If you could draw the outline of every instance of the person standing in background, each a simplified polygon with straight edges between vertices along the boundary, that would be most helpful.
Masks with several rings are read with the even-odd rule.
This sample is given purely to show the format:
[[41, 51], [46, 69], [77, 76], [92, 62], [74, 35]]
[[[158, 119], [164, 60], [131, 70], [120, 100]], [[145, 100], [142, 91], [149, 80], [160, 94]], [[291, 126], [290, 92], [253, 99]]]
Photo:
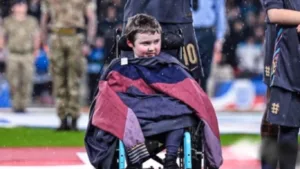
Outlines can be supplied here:
[[[57, 129], [58, 131], [65, 130], [78, 130], [77, 125], [77, 121], [80, 115], [80, 82], [85, 71], [86, 63], [86, 59], [83, 53], [83, 43], [87, 46], [92, 44], [96, 31], [96, 17], [95, 13], [96, 7], [94, 0], [75, 0], [69, 1], [65, 0], [61, 1], [43, 0], [41, 6], [42, 14], [41, 25], [43, 36], [43, 41], [46, 45], [48, 28], [50, 33], [49, 40], [49, 52], [51, 72], [56, 100], [57, 113], [61, 121], [60, 125]], [[49, 26], [47, 28], [47, 22], [50, 17], [51, 20]], [[88, 25], [86, 31], [85, 16], [86, 16]]]
[[201, 86], [205, 92], [207, 90], [207, 79], [209, 78], [211, 70], [211, 64], [214, 59], [218, 63], [221, 59], [224, 37], [226, 30], [226, 23], [225, 4], [224, 0], [194, 0], [194, 8], [193, 12], [194, 22], [193, 22], [200, 51], [204, 53], [200, 55], [204, 71], [204, 75], [201, 79]]
[[12, 98], [13, 106], [13, 111], [17, 113], [21, 113], [25, 112], [31, 100], [32, 91], [33, 83], [34, 63], [35, 57], [34, 57], [39, 49], [40, 40], [39, 35], [39, 28], [38, 23], [36, 19], [32, 17], [27, 15], [27, 11], [28, 7], [26, 0], [14, 0], [12, 7], [12, 14], [5, 18], [3, 24], [0, 39], [0, 49], [7, 48], [9, 53], [8, 56], [6, 73], [8, 81], [10, 85], [10, 90]]

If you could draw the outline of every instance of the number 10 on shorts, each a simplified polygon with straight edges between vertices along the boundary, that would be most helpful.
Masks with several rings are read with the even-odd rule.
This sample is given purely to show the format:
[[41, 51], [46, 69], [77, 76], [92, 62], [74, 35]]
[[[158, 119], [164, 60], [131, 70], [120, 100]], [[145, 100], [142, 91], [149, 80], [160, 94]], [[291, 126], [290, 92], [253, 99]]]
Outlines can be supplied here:
[[190, 44], [185, 45], [183, 48], [183, 57], [185, 66], [187, 66], [187, 68], [190, 64], [193, 65], [198, 64], [198, 58], [194, 44], [188, 43]]

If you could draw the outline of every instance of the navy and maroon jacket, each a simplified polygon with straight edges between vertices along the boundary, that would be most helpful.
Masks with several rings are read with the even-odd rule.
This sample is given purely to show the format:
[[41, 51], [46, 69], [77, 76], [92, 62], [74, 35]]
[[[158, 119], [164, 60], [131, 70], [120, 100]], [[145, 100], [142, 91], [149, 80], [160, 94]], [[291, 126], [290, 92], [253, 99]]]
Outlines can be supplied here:
[[145, 136], [157, 134], [178, 128], [183, 128], [188, 126], [192, 123], [191, 118], [196, 119], [201, 119], [204, 123], [204, 131], [205, 139], [204, 144], [207, 159], [212, 167], [219, 168], [222, 163], [222, 156], [218, 123], [214, 109], [208, 97], [193, 78], [188, 73], [182, 65], [174, 57], [163, 52], [159, 56], [148, 58], [126, 58], [122, 65], [122, 59], [117, 59], [113, 61], [101, 78], [99, 83], [98, 92], [94, 100], [91, 116], [85, 141], [88, 154], [91, 162], [95, 160], [95, 155], [100, 154], [97, 150], [97, 141], [90, 141], [99, 134], [92, 133], [95, 129], [100, 129], [123, 141], [129, 155], [134, 153], [134, 157], [144, 158], [147, 154], [144, 147]]

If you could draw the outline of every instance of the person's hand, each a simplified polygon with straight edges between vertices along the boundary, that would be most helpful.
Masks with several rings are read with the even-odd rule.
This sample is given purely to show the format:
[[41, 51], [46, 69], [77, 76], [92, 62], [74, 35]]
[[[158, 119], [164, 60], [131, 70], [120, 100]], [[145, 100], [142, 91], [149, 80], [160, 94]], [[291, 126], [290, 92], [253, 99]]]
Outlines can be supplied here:
[[90, 46], [86, 44], [84, 44], [82, 48], [82, 52], [84, 56], [88, 56], [91, 50]]
[[296, 29], [297, 29], [297, 33], [300, 33], [300, 25], [298, 25]]
[[221, 62], [222, 58], [222, 54], [223, 42], [222, 40], [216, 40], [215, 44], [214, 45], [213, 58], [213, 62], [217, 64]]
[[34, 57], [38, 57], [39, 53], [39, 49], [35, 49], [33, 53]]
[[47, 45], [43, 45], [43, 48], [46, 53], [49, 54], [49, 53], [50, 49], [49, 51], [49, 46]]

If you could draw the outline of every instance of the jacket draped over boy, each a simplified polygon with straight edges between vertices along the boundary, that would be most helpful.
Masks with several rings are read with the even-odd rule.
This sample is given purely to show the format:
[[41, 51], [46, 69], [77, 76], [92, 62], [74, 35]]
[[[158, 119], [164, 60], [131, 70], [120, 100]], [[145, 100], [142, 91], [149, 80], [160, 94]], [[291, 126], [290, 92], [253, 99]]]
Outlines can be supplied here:
[[144, 143], [144, 137], [162, 134], [168, 131], [189, 127], [196, 123], [198, 118], [202, 119], [205, 125], [204, 129], [206, 156], [211, 166], [217, 169], [222, 163], [222, 157], [218, 124], [215, 112], [207, 96], [199, 86], [195, 80], [191, 77], [179, 62], [168, 54], [163, 52], [156, 57], [144, 58], [130, 58], [125, 64], [119, 59], [114, 60], [101, 77], [99, 84], [98, 91], [91, 108], [90, 119], [85, 139], [85, 144], [90, 160], [95, 167], [105, 164], [105, 159], [113, 153], [110, 147], [115, 145], [114, 138], [122, 139], [129, 155], [129, 160], [133, 156], [140, 159], [146, 157], [147, 155]]

